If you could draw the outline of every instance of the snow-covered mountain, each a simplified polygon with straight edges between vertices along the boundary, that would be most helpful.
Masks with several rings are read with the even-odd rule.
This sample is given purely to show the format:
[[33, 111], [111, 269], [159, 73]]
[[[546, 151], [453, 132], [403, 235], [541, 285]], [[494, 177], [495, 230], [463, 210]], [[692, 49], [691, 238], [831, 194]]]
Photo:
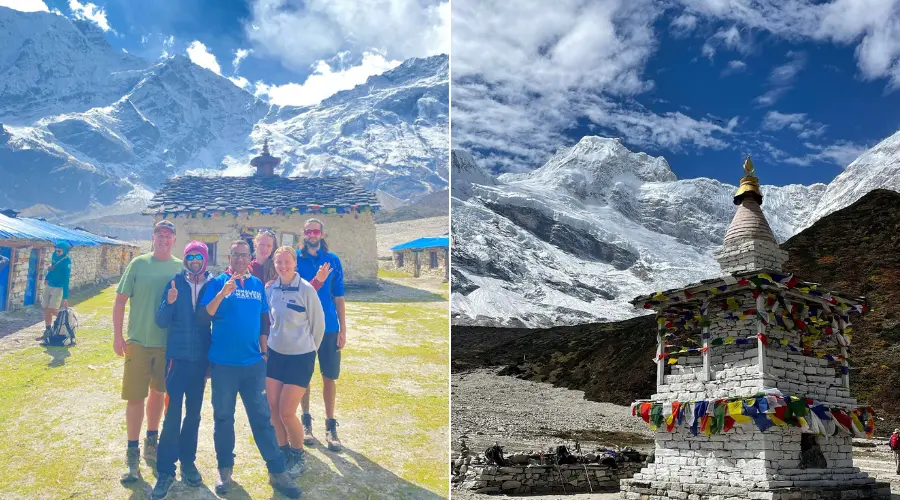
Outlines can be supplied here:
[[[519, 174], [504, 174], [496, 179], [479, 167], [466, 151], [452, 150], [452, 314], [454, 323], [539, 327], [630, 318], [637, 313], [627, 301], [650, 290], [674, 288], [719, 275], [719, 267], [712, 254], [720, 246], [735, 209], [731, 199], [737, 186], [706, 178], [677, 180], [664, 158], [631, 152], [616, 139], [585, 137], [575, 146], [561, 150], [538, 170]], [[848, 206], [876, 187], [900, 190], [900, 132], [861, 156], [830, 184], [763, 186], [763, 210], [778, 241], [782, 242], [829, 213]], [[738, 164], [733, 172], [736, 182], [743, 174]], [[759, 174], [764, 182], [766, 165], [760, 165]]]
[[409, 202], [448, 187], [448, 99], [449, 63], [446, 55], [413, 59], [350, 90], [338, 93], [314, 107], [277, 107], [260, 100], [223, 77], [191, 63], [184, 55], [153, 63], [112, 49], [96, 27], [51, 13], [26, 13], [0, 7], [0, 175], [5, 181], [0, 189], [0, 204], [19, 209], [42, 204], [70, 212], [129, 211], [169, 177], [187, 173], [203, 175], [250, 175], [249, 159], [259, 151], [265, 137], [269, 136], [271, 153], [282, 158], [280, 175], [351, 175], [395, 204]]

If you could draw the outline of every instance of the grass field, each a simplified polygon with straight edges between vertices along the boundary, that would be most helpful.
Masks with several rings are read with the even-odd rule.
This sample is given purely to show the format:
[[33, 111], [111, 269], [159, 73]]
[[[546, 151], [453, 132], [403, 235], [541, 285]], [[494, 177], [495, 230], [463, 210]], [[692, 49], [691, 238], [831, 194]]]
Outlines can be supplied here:
[[[308, 470], [298, 479], [305, 498], [344, 499], [447, 498], [449, 350], [448, 285], [439, 281], [382, 276], [380, 290], [350, 291], [347, 296], [348, 343], [344, 351], [337, 403], [338, 431], [346, 449], [339, 453], [328, 452], [320, 442], [307, 449]], [[43, 325], [31, 325], [5, 335], [14, 338], [0, 356], [0, 499], [147, 499], [156, 473], [147, 463], [141, 465], [144, 480], [128, 488], [118, 483], [125, 459], [125, 403], [119, 399], [123, 362], [112, 350], [111, 313], [115, 286], [72, 300], [81, 323], [77, 346], [43, 348], [34, 341]], [[227, 498], [273, 498], [265, 467], [255, 445], [241, 403], [236, 414], [237, 455], [234, 476], [238, 486]], [[201, 423], [197, 463], [206, 485], [194, 488], [176, 482], [167, 498], [195, 500], [217, 498], [212, 490], [216, 474], [210, 390], [208, 385]], [[321, 380], [317, 370], [311, 387], [314, 434], [324, 438], [324, 412], [321, 397]]]

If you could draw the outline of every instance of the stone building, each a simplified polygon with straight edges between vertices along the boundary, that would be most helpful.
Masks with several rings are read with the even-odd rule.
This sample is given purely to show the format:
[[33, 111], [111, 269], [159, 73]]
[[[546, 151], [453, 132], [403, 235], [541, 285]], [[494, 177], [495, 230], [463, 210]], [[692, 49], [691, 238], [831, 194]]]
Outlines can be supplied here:
[[0, 311], [13, 311], [33, 305], [39, 305], [44, 286], [44, 280], [50, 264], [55, 245], [61, 242], [68, 242], [72, 247], [69, 254], [72, 261], [72, 271], [70, 279], [70, 291], [120, 277], [131, 258], [140, 253], [139, 247], [114, 239], [100, 236], [78, 229], [65, 228], [40, 219], [18, 218], [16, 212], [7, 210], [0, 214], [0, 255], [10, 259], [10, 265], [0, 272]]
[[632, 412], [656, 430], [655, 461], [620, 485], [625, 499], [693, 498], [700, 499], [890, 498], [889, 485], [877, 482], [852, 465], [852, 437], [871, 437], [874, 432], [874, 414], [850, 396], [848, 352], [852, 338], [851, 321], [868, 310], [864, 297], [845, 297], [781, 271], [788, 254], [780, 249], [760, 208], [764, 197], [748, 157], [743, 180], [734, 197], [737, 209], [717, 256], [723, 277], [633, 299], [634, 306], [657, 311], [657, 390], [649, 400], [632, 403]]
[[253, 250], [253, 239], [259, 231], [268, 229], [275, 232], [278, 240], [276, 246], [288, 245], [296, 247], [302, 243], [304, 222], [312, 217], [323, 222], [325, 238], [330, 249], [341, 258], [346, 285], [374, 285], [377, 280], [377, 248], [373, 213], [379, 209], [374, 193], [359, 186], [351, 178], [339, 177], [283, 177], [273, 172], [281, 159], [270, 155], [267, 140], [261, 154], [250, 161], [257, 171], [252, 177], [208, 177], [186, 176], [170, 179], [155, 195], [143, 213], [153, 217], [153, 223], [163, 219], [170, 220], [176, 225], [179, 244], [194, 240], [203, 241], [209, 248], [211, 270], [220, 271], [227, 267], [230, 244], [237, 239], [247, 240]]
[[446, 282], [449, 275], [449, 235], [443, 235], [438, 237], [429, 237], [421, 238], [404, 243], [391, 248], [395, 268], [411, 274], [416, 277], [426, 276], [443, 278]]

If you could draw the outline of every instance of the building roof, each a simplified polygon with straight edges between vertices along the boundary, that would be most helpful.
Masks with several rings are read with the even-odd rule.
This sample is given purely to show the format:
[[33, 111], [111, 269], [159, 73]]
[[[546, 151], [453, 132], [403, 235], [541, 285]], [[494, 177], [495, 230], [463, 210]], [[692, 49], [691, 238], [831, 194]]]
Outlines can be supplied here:
[[44, 240], [56, 244], [66, 242], [73, 246], [96, 246], [104, 244], [133, 246], [125, 242], [101, 236], [81, 230], [62, 227], [40, 219], [22, 218], [13, 218], [0, 214], [0, 245], [3, 239], [13, 239]]
[[160, 188], [143, 213], [149, 215], [172, 213], [252, 211], [266, 213], [281, 210], [286, 212], [297, 211], [303, 212], [323, 208], [329, 208], [341, 213], [364, 207], [378, 209], [378, 203], [374, 192], [359, 186], [350, 177], [292, 177], [270, 176], [235, 177], [210, 177], [184, 176], [171, 179]]
[[438, 247], [449, 247], [449, 237], [445, 235], [444, 236], [434, 237], [425, 237], [414, 240], [395, 246], [391, 248], [392, 251], [424, 249]]

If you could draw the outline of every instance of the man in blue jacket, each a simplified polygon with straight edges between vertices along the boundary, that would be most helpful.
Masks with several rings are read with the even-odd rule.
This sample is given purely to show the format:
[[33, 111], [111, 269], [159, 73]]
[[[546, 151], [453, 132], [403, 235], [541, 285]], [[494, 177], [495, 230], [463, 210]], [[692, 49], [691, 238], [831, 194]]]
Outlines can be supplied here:
[[198, 315], [205, 310], [212, 323], [209, 357], [211, 368], [212, 398], [214, 417], [214, 440], [219, 472], [215, 488], [216, 494], [225, 495], [231, 487], [235, 443], [234, 422], [237, 394], [241, 396], [255, 442], [268, 468], [270, 483], [274, 489], [291, 498], [300, 498], [301, 490], [287, 473], [284, 456], [279, 448], [266, 395], [266, 337], [269, 325], [269, 310], [263, 282], [249, 272], [251, 256], [247, 241], [237, 240], [231, 246], [229, 259], [231, 274], [223, 273], [210, 281], [200, 301], [202, 308]]
[[[304, 280], [311, 281], [321, 265], [329, 264], [332, 271], [318, 291], [319, 296], [325, 315], [325, 333], [317, 352], [319, 366], [323, 381], [323, 396], [326, 415], [326, 441], [328, 450], [341, 451], [342, 445], [337, 434], [337, 422], [334, 417], [336, 397], [336, 381], [340, 375], [341, 352], [346, 342], [346, 331], [343, 272], [340, 260], [336, 254], [330, 252], [324, 237], [324, 225], [319, 219], [308, 219], [304, 226], [304, 245], [297, 253], [297, 271]], [[304, 393], [301, 403], [303, 414], [300, 418], [304, 428], [304, 444], [313, 444], [312, 419], [310, 412], [310, 390]]]
[[[202, 477], [195, 464], [202, 405], [208, 369], [208, 354], [210, 342], [210, 321], [199, 321], [197, 313], [198, 303], [211, 277], [207, 270], [208, 248], [202, 241], [191, 241], [185, 246], [183, 262], [185, 269], [174, 277], [163, 293], [160, 305], [156, 315], [156, 326], [167, 330], [166, 359], [166, 403], [165, 418], [159, 442], [157, 462], [158, 480], [152, 492], [152, 500], [164, 499], [175, 478], [175, 463], [180, 460], [182, 480], [186, 485], [197, 486], [202, 485]], [[182, 404], [186, 409], [182, 422]]]
[[72, 262], [68, 254], [71, 247], [68, 243], [62, 242], [56, 245], [45, 280], [45, 285], [42, 297], [42, 306], [44, 310], [45, 327], [44, 338], [49, 338], [51, 332], [53, 317], [58, 314], [60, 309], [68, 307], [68, 301]]

